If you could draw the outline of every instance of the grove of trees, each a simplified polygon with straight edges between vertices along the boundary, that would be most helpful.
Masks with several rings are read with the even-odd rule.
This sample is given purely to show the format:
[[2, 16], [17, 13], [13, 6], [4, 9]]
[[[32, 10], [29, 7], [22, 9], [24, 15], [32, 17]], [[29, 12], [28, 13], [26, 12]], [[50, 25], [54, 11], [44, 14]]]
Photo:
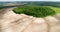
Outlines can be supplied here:
[[41, 6], [35, 6], [31, 5], [27, 5], [25, 6], [21, 6], [13, 9], [14, 12], [18, 14], [24, 13], [24, 14], [36, 17], [42, 17], [51, 16], [55, 14], [56, 14], [56, 12], [50, 8], [49, 7]]

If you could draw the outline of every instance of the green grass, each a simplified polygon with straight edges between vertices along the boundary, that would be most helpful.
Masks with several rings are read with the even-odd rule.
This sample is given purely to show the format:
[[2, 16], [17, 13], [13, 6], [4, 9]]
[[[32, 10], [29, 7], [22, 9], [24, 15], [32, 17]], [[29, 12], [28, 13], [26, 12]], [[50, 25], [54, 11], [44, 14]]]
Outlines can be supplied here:
[[14, 11], [14, 12], [18, 14], [24, 13], [24, 14], [36, 17], [42, 17], [51, 16], [56, 14], [54, 10], [48, 7], [44, 6], [20, 6], [22, 7], [18, 7], [12, 10]]
[[57, 13], [60, 13], [60, 8], [56, 7], [49, 7], [52, 9]]

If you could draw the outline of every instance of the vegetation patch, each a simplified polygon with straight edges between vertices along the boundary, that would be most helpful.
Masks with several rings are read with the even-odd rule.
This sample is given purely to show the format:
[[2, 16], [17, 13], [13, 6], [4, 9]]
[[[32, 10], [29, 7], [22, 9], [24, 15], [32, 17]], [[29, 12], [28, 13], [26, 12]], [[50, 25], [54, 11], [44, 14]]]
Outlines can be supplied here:
[[24, 14], [36, 17], [43, 17], [55, 15], [57, 13], [55, 11], [48, 7], [42, 6], [22, 6], [18, 7], [13, 9], [13, 10], [16, 14], [20, 14], [24, 13]]
[[52, 9], [55, 11], [57, 12], [55, 13], [60, 13], [60, 8], [56, 7], [49, 7]]

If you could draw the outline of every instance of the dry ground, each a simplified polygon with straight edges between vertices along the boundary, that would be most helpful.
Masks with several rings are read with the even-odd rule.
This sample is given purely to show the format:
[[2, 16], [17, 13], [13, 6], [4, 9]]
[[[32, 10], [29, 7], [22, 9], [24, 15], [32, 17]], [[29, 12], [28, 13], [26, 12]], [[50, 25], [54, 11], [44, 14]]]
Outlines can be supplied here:
[[36, 18], [32, 16], [30, 16], [23, 14], [15, 14], [12, 10], [12, 8], [7, 8], [5, 9], [1, 9], [0, 12], [0, 32], [60, 32], [60, 14], [58, 14], [54, 16], [50, 16], [43, 18]]

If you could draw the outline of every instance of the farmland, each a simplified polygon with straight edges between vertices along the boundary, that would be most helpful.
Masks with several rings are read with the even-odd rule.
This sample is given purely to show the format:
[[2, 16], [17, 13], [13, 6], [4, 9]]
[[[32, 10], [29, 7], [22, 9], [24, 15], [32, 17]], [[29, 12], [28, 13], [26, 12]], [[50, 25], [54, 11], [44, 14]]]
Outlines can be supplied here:
[[60, 8], [56, 7], [49, 7], [52, 9], [55, 11], [57, 12], [55, 13], [60, 13]]

